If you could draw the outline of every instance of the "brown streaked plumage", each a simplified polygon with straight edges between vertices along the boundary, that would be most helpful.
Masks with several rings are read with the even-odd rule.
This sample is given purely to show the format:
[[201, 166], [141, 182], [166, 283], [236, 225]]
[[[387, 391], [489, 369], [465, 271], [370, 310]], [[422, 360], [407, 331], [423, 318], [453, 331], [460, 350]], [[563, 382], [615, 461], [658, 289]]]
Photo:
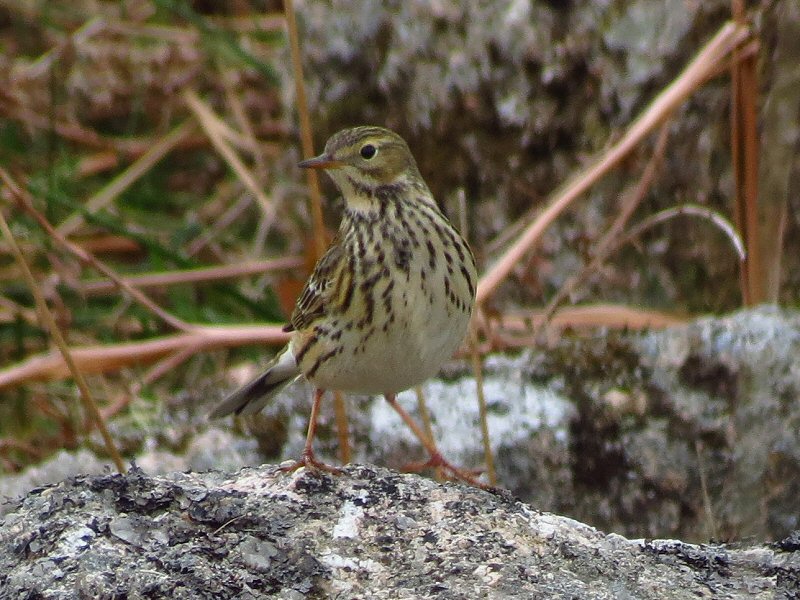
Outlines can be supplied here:
[[474, 259], [469, 247], [439, 209], [421, 175], [406, 142], [394, 132], [380, 127], [358, 127], [341, 131], [329, 139], [321, 156], [300, 163], [300, 167], [325, 169], [343, 195], [345, 207], [339, 231], [302, 290], [285, 331], [292, 332], [290, 342], [259, 377], [231, 395], [210, 414], [213, 418], [233, 413], [247, 415], [260, 411], [274, 394], [302, 374], [317, 388], [303, 458], [296, 464], [336, 470], [315, 460], [312, 447], [316, 417], [324, 389], [370, 394], [383, 394], [409, 425], [431, 454], [430, 464], [440, 466], [455, 476], [473, 482], [475, 478], [445, 461], [431, 442], [395, 400], [395, 394], [430, 378], [455, 351], [465, 335], [474, 301], [477, 276]]

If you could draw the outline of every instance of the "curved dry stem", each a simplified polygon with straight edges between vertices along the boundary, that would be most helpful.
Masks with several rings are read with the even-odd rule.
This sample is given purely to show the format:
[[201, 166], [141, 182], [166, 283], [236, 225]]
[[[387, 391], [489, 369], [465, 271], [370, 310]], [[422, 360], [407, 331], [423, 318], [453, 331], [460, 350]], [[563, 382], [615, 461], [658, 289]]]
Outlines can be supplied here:
[[744, 261], [746, 257], [746, 252], [741, 238], [730, 221], [719, 213], [703, 206], [687, 204], [666, 209], [652, 215], [643, 220], [630, 230], [618, 242], [616, 247], [620, 247], [640, 236], [646, 230], [679, 216], [686, 215], [699, 217], [710, 222], [723, 232], [731, 243], [738, 256], [740, 261]]

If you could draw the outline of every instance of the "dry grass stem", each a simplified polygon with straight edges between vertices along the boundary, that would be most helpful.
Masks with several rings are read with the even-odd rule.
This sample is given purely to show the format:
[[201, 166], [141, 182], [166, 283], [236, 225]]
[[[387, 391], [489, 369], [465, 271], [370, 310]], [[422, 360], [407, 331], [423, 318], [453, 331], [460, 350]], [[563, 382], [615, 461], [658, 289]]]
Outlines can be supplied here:
[[19, 264], [31, 293], [34, 297], [41, 324], [49, 333], [58, 350], [58, 355], [69, 373], [73, 378], [79, 390], [79, 396], [87, 413], [103, 438], [105, 446], [119, 473], [125, 473], [125, 466], [95, 402], [90, 392], [81, 370], [74, 359], [62, 334], [21, 251], [17, 245], [10, 229], [0, 210], [0, 230], [10, 245], [16, 260]]
[[234, 79], [234, 73], [228, 69], [223, 68], [220, 70], [221, 76], [221, 80], [224, 87], [227, 104], [230, 108], [233, 116], [242, 132], [243, 139], [249, 149], [252, 156], [258, 178], [262, 183], [266, 180], [267, 168], [263, 153], [262, 153], [252, 124], [243, 105], [240, 95], [237, 93], [236, 86]]
[[70, 34], [62, 39], [60, 43], [47, 51], [32, 62], [25, 69], [12, 71], [10, 83], [15, 84], [24, 79], [36, 79], [46, 76], [52, 69], [55, 63], [62, 58], [63, 54], [80, 45], [106, 28], [106, 21], [100, 17], [94, 17]]
[[195, 255], [208, 246], [220, 235], [222, 231], [235, 222], [252, 203], [252, 199], [247, 194], [242, 194], [234, 204], [227, 207], [221, 215], [215, 217], [212, 223], [207, 227], [194, 239], [188, 244], [185, 250], [186, 255], [190, 257]]
[[130, 285], [114, 271], [90, 253], [68, 240], [51, 225], [40, 212], [35, 209], [32, 202], [27, 193], [22, 190], [4, 169], [0, 166], [0, 177], [14, 196], [19, 207], [35, 219], [48, 235], [62, 247], [82, 261], [108, 277], [131, 296], [134, 300], [149, 310], [173, 328], [184, 331], [190, 330], [193, 326], [164, 310], [139, 290]]
[[[154, 273], [148, 273], [119, 278], [133, 288], [159, 287], [191, 283], [199, 283], [257, 275], [273, 271], [291, 270], [300, 268], [306, 263], [302, 256], [289, 256], [273, 259], [210, 267]], [[112, 280], [100, 280], [83, 282], [80, 289], [84, 294], [92, 295], [109, 294], [117, 289], [118, 283]]]
[[698, 466], [698, 472], [700, 480], [703, 505], [706, 515], [708, 537], [712, 540], [719, 539], [719, 531], [714, 514], [713, 507], [707, 484], [706, 468], [704, 463], [703, 456], [704, 447], [702, 441], [695, 439], [695, 450]]
[[493, 455], [491, 447], [491, 442], [490, 433], [488, 427], [488, 411], [485, 397], [481, 355], [479, 351], [479, 341], [477, 328], [473, 327], [471, 323], [469, 331], [469, 350], [476, 389], [476, 394], [478, 401], [483, 448], [484, 450], [484, 458], [488, 480], [491, 486], [497, 486], [497, 479]]
[[241, 17], [233, 16], [222, 17], [213, 15], [207, 17], [209, 21], [222, 29], [242, 34], [269, 32], [280, 32], [284, 31], [285, 25], [285, 18], [283, 14], [277, 12], [273, 13], [250, 14]]
[[667, 122], [662, 125], [652, 156], [635, 188], [623, 197], [622, 205], [611, 226], [598, 242], [592, 247], [592, 258], [578, 273], [570, 277], [561, 287], [544, 309], [543, 318], [544, 327], [562, 302], [593, 273], [598, 272], [602, 264], [610, 255], [615, 242], [623, 232], [628, 221], [643, 200], [651, 186], [663, 158], [669, 137], [669, 128]]
[[[91, 214], [95, 213], [109, 206], [126, 190], [146, 173], [167, 154], [187, 138], [193, 132], [195, 125], [190, 121], [186, 121], [158, 140], [146, 153], [145, 153], [120, 174], [84, 203], [84, 210]], [[57, 227], [58, 232], [66, 237], [72, 234], [84, 223], [84, 217], [80, 214], [74, 214]]]
[[663, 122], [688, 96], [708, 79], [711, 73], [735, 48], [749, 37], [750, 31], [747, 26], [729, 21], [714, 36], [675, 80], [663, 90], [631, 125], [619, 141], [607, 150], [600, 158], [570, 181], [563, 189], [557, 192], [541, 214], [530, 224], [506, 252], [479, 281], [477, 300], [480, 305], [487, 300], [527, 252], [531, 250], [545, 229], [574, 201], [607, 173], [618, 165], [646, 136]]
[[[263, 192], [252, 174], [230, 145], [229, 141], [232, 136], [238, 139], [242, 139], [240, 135], [235, 133], [220, 119], [212, 111], [197, 95], [194, 91], [186, 89], [182, 95], [187, 105], [197, 118], [215, 148], [232, 169], [242, 183], [257, 200], [265, 217], [272, 223], [275, 219], [275, 210], [273, 204]], [[247, 142], [242, 142], [242, 146], [247, 146]]]
[[333, 403], [337, 434], [339, 454], [339, 459], [342, 464], [348, 464], [352, 458], [352, 452], [350, 443], [348, 418], [345, 400], [341, 392], [337, 390], [333, 392], [334, 399]]

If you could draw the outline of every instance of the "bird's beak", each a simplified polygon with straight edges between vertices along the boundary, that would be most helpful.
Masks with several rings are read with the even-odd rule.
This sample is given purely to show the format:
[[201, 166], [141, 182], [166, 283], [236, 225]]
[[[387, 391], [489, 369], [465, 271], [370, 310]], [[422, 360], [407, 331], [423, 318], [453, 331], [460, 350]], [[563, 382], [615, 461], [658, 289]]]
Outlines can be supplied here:
[[316, 157], [302, 161], [297, 165], [302, 168], [323, 169], [331, 169], [343, 166], [342, 162], [331, 158], [326, 154], [324, 153]]

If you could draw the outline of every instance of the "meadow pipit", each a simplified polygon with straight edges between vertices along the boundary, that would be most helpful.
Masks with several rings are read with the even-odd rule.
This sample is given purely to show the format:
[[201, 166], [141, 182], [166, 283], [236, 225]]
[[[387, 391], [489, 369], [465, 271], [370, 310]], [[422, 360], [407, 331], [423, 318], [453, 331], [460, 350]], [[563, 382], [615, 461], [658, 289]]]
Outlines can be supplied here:
[[260, 376], [231, 395], [210, 414], [212, 418], [234, 413], [244, 415], [258, 413], [279, 390], [302, 374], [316, 387], [303, 457], [292, 468], [305, 465], [331, 471], [337, 470], [315, 459], [312, 446], [319, 406], [325, 389], [367, 394], [383, 394], [428, 450], [430, 457], [427, 465], [439, 467], [454, 477], [474, 482], [474, 477], [444, 460], [434, 443], [396, 402], [395, 394], [432, 377], [453, 354], [465, 336], [474, 302], [477, 276], [474, 258], [466, 242], [441, 212], [427, 186], [405, 141], [397, 134], [384, 128], [363, 126], [344, 130], [329, 138], [322, 155], [299, 163], [302, 168], [325, 169], [343, 195], [345, 207], [339, 230], [329, 249], [317, 264], [300, 295], [286, 331], [293, 333], [289, 343]]

